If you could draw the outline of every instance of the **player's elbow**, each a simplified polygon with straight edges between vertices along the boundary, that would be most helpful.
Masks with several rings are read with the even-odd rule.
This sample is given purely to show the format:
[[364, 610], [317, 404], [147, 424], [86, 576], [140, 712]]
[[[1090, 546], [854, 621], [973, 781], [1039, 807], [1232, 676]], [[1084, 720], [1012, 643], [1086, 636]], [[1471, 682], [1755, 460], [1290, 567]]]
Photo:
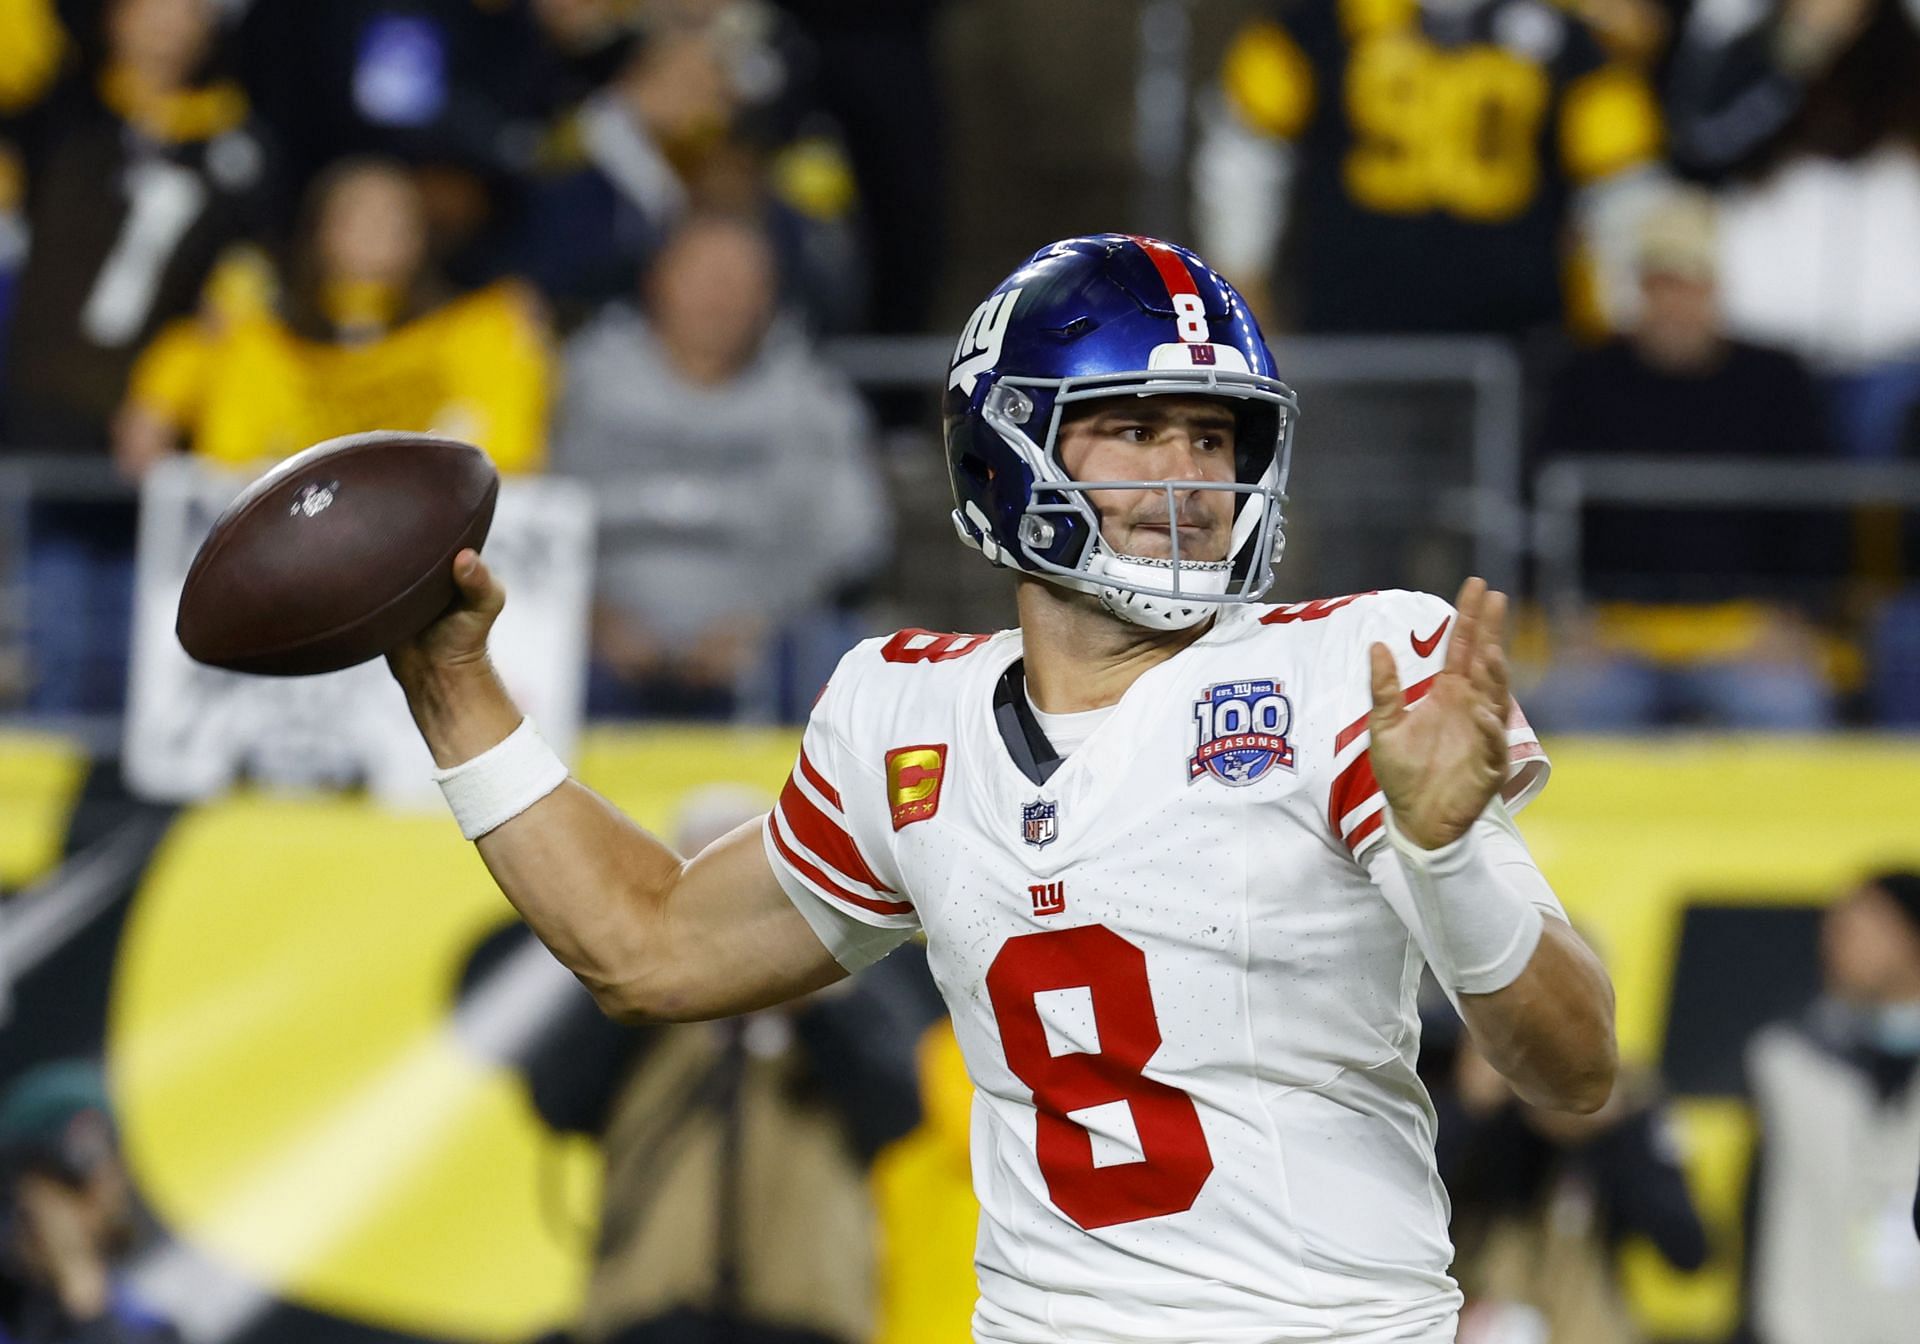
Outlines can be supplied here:
[[626, 1026], [644, 1026], [703, 1020], [716, 1014], [704, 1008], [694, 986], [665, 966], [628, 968], [618, 975], [605, 978], [580, 977], [601, 1011], [614, 1021]]
[[1600, 1111], [1612, 1096], [1618, 1073], [1618, 1052], [1609, 998], [1605, 1011], [1596, 1011], [1574, 1031], [1563, 1037], [1552, 1079], [1539, 1103], [1556, 1110], [1585, 1115]]
[[1617, 1052], [1612, 1048], [1610, 1039], [1606, 1047], [1594, 1052], [1591, 1058], [1582, 1060], [1563, 1082], [1559, 1092], [1557, 1109], [1580, 1115], [1588, 1115], [1600, 1111], [1611, 1098], [1618, 1073]]

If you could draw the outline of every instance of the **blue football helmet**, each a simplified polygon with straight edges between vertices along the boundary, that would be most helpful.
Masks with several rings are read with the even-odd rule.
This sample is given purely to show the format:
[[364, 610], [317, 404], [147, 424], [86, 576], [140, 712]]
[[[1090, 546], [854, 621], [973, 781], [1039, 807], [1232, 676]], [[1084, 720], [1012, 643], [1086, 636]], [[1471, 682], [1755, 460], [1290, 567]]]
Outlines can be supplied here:
[[[991, 561], [1098, 597], [1117, 616], [1154, 629], [1191, 628], [1223, 603], [1256, 601], [1267, 591], [1284, 545], [1283, 510], [1297, 400], [1275, 374], [1270, 350], [1243, 299], [1222, 277], [1186, 248], [1143, 237], [1108, 234], [1067, 239], [1042, 249], [1000, 284], [969, 320], [953, 355], [942, 409], [956, 529]], [[1058, 459], [1058, 436], [1066, 406], [1093, 399], [1168, 394], [1206, 395], [1232, 400], [1237, 422], [1234, 482], [1080, 481], [1071, 479]], [[1171, 514], [1180, 491], [1224, 490], [1238, 495], [1227, 557], [1219, 561], [1182, 559], [1175, 527], [1171, 557], [1128, 556], [1112, 549], [1102, 536], [1090, 490], [1165, 488]]]

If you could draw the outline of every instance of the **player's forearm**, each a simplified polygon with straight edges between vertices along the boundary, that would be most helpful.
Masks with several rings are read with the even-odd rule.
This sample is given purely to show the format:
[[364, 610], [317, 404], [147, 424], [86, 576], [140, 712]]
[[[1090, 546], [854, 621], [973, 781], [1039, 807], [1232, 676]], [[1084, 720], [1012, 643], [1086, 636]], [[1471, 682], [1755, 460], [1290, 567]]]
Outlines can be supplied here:
[[1447, 987], [1486, 1057], [1528, 1102], [1548, 1109], [1590, 1112], [1603, 1104], [1611, 1088], [1615, 1064], [1612, 989], [1602, 966], [1560, 914], [1558, 902], [1502, 807], [1496, 802], [1461, 840], [1436, 851], [1415, 845], [1389, 815], [1388, 842], [1369, 865], [1375, 882], [1414, 934], [1439, 980]]
[[1548, 916], [1533, 955], [1516, 981], [1492, 993], [1458, 995], [1457, 1004], [1477, 1045], [1523, 1100], [1544, 1108], [1590, 1114], [1603, 1106], [1611, 1092], [1617, 1067], [1612, 984], [1597, 958], [1567, 924]]
[[774, 879], [761, 844], [762, 818], [755, 818], [685, 861], [590, 790], [572, 780], [478, 841], [480, 853], [511, 902], [558, 958], [584, 982], [604, 1011], [623, 1022], [708, 1020], [766, 1008], [812, 992], [847, 974], [808, 926]]
[[[586, 787], [569, 779], [478, 839], [479, 852], [505, 895], [556, 957], [586, 985], [604, 1011], [623, 1022], [701, 1020], [757, 1010], [821, 988], [846, 974], [787, 899], [768, 866], [756, 820], [686, 860]], [[484, 661], [477, 666], [395, 665], [417, 722], [442, 769], [464, 763], [504, 741], [522, 721], [519, 711]]]
[[671, 946], [666, 912], [683, 863], [671, 849], [632, 823], [591, 790], [571, 779], [543, 799], [476, 842], [480, 855], [508, 900], [558, 959], [582, 981], [605, 1012], [624, 1021], [668, 1016], [666, 1004], [685, 996], [677, 986], [680, 959]]
[[[576, 781], [571, 780], [477, 841], [480, 853], [504, 894], [558, 959], [580, 978], [601, 1005], [616, 1016], [635, 1016], [653, 1001], [661, 965], [670, 961], [660, 912], [682, 868], [680, 857]], [[522, 721], [521, 713], [488, 663], [398, 670], [413, 716], [438, 766], [445, 769], [477, 757], [506, 739]]]
[[477, 757], [505, 739], [519, 724], [523, 716], [486, 658], [448, 665], [433, 663], [419, 655], [395, 655], [392, 669], [407, 699], [412, 716], [437, 765], [443, 770]]

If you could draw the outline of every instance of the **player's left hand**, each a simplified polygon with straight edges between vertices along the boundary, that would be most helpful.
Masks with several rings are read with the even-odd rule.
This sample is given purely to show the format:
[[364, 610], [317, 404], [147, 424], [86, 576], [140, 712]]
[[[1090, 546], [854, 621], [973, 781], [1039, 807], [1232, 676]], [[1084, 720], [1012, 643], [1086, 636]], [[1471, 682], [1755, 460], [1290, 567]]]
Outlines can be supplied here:
[[1416, 711], [1409, 711], [1389, 647], [1377, 641], [1369, 648], [1373, 707], [1369, 716], [1371, 762], [1400, 832], [1425, 849], [1438, 848], [1464, 836], [1506, 779], [1509, 755], [1506, 731], [1511, 705], [1507, 668], [1502, 645], [1507, 597], [1472, 577], [1461, 586], [1446, 661]]

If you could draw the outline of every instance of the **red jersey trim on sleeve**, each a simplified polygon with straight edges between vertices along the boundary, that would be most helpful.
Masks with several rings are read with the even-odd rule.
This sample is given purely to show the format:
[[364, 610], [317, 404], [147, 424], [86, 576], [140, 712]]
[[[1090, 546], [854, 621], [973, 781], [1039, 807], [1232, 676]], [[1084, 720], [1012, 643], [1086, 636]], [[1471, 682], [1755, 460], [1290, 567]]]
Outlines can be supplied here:
[[769, 834], [778, 853], [790, 866], [794, 873], [820, 892], [876, 914], [891, 916], [911, 914], [913, 910], [911, 903], [882, 901], [860, 894], [837, 882], [825, 871], [802, 855], [783, 833], [784, 825], [780, 812], [776, 810], [768, 819]]
[[[817, 771], [807, 755], [803, 745], [799, 756], [798, 771], [834, 809], [845, 811], [840, 795]], [[791, 777], [788, 787], [794, 787]]]
[[878, 915], [894, 917], [913, 913], [911, 902], [884, 898], [898, 895], [878, 875], [862, 853], [846, 821], [841, 796], [816, 766], [804, 747], [768, 820], [768, 833], [775, 851], [795, 875], [821, 895]]
[[[1328, 823], [1332, 830], [1356, 856], [1363, 842], [1384, 827], [1385, 803], [1370, 761], [1370, 739], [1367, 733], [1368, 715], [1363, 715], [1335, 736], [1336, 757], [1358, 741], [1361, 749], [1338, 772], [1329, 791]], [[1517, 811], [1543, 788], [1549, 766], [1544, 750], [1516, 701], [1511, 707], [1508, 723], [1509, 772], [1501, 791], [1504, 802]], [[1431, 676], [1404, 689], [1409, 708], [1427, 695], [1435, 678]]]
[[[880, 892], [893, 894], [893, 890], [875, 875], [843, 824], [817, 806], [800, 787], [797, 772], [787, 782], [778, 803], [783, 821], [797, 842], [845, 877]], [[805, 769], [807, 761], [803, 755], [800, 768]]]

